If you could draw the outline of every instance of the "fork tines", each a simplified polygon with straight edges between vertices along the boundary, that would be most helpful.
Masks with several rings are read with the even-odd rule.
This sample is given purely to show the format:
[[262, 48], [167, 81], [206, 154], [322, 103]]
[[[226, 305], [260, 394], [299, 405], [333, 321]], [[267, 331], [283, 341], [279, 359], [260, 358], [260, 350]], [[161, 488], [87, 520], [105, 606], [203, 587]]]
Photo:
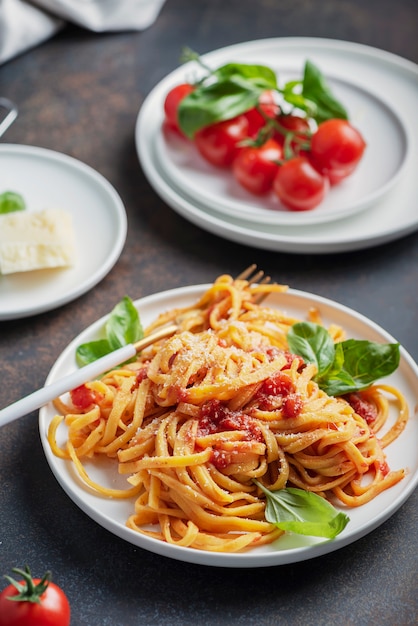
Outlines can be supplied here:
[[251, 285], [256, 283], [261, 284], [268, 284], [271, 280], [271, 276], [265, 276], [263, 270], [257, 270], [257, 264], [252, 264], [237, 276], [237, 280], [247, 280], [248, 284]]

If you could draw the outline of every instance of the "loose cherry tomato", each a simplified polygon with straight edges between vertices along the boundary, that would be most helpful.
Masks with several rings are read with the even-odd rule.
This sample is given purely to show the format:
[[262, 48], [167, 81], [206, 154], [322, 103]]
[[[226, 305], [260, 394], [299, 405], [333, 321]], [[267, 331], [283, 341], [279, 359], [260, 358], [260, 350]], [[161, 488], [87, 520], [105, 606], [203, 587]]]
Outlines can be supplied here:
[[280, 107], [275, 103], [273, 91], [266, 91], [261, 95], [258, 106], [249, 110], [243, 114], [248, 119], [248, 136], [252, 138], [256, 137], [259, 131], [265, 126], [266, 122], [265, 117], [274, 118], [278, 116], [280, 112]]
[[310, 163], [306, 157], [301, 156], [290, 159], [280, 166], [273, 183], [273, 190], [284, 205], [295, 211], [303, 211], [312, 209], [322, 201], [327, 191], [329, 184], [327, 178], [321, 175]]
[[10, 583], [0, 594], [0, 626], [70, 626], [70, 607], [68, 599], [62, 589], [50, 581], [50, 572], [46, 573], [42, 579], [32, 578], [29, 568], [27, 566], [25, 570], [13, 569], [14, 572], [22, 576], [23, 580], [18, 582], [7, 576]]
[[172, 129], [182, 134], [178, 121], [178, 108], [181, 101], [194, 90], [193, 85], [186, 83], [182, 83], [171, 89], [166, 96], [164, 103], [165, 120], [167, 125]]
[[317, 132], [313, 135], [311, 143], [311, 162], [318, 171], [329, 178], [331, 184], [336, 184], [351, 174], [358, 164], [365, 150], [366, 144], [360, 132], [347, 121], [340, 119], [330, 119], [319, 125]]
[[277, 117], [277, 123], [279, 127], [284, 129], [281, 133], [279, 128], [274, 132], [274, 138], [282, 145], [284, 144], [287, 131], [295, 134], [295, 138], [291, 142], [291, 147], [295, 150], [299, 150], [301, 142], [306, 142], [309, 140], [310, 128], [308, 121], [304, 118], [290, 114], [282, 114]]
[[205, 159], [214, 165], [220, 167], [226, 167], [231, 165], [234, 159], [242, 148], [238, 145], [242, 140], [248, 137], [248, 120], [244, 115], [240, 115], [231, 119], [213, 124], [202, 129], [196, 132], [194, 139], [198, 150]]
[[235, 159], [232, 166], [233, 172], [235, 177], [240, 184], [249, 191], [259, 195], [267, 193], [272, 188], [273, 180], [278, 170], [279, 166], [277, 162], [281, 160], [283, 156], [283, 151], [280, 145], [274, 139], [269, 139], [261, 147], [244, 147]]

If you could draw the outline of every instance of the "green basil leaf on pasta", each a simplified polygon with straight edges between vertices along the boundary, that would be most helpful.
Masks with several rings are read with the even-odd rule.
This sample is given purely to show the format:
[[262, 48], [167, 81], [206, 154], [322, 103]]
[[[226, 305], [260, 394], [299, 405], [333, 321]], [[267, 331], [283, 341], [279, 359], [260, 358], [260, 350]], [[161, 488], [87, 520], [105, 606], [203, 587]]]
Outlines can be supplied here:
[[127, 344], [136, 342], [143, 337], [143, 331], [137, 310], [129, 297], [125, 296], [113, 309], [106, 324], [106, 336], [112, 349], [115, 350]]
[[130, 298], [126, 296], [114, 307], [105, 326], [105, 338], [82, 344], [76, 348], [76, 359], [78, 364], [82, 366], [92, 362], [119, 348], [129, 344], [134, 343], [141, 339], [144, 335], [142, 326], [138, 312]]
[[365, 389], [374, 382], [393, 373], [399, 365], [400, 357], [400, 344], [381, 344], [364, 340], [351, 339], [341, 342], [335, 343], [325, 328], [317, 324], [309, 322], [298, 322], [290, 328], [287, 337], [290, 349], [309, 363], [316, 365], [317, 373], [314, 378], [321, 389], [331, 396], [336, 396]]
[[340, 343], [344, 358], [343, 368], [335, 377], [331, 376], [326, 380], [322, 381], [322, 388], [330, 395], [340, 395], [355, 391], [359, 391], [368, 387], [375, 381], [391, 374], [398, 368], [400, 359], [400, 347], [398, 343], [392, 344], [380, 344], [364, 340], [349, 339]]
[[317, 324], [309, 322], [297, 322], [288, 330], [287, 339], [291, 351], [300, 356], [307, 362], [315, 364], [317, 368], [317, 374], [319, 378], [333, 366], [335, 355], [335, 346], [331, 336], [325, 328]]
[[83, 366], [88, 364], [110, 353], [112, 349], [107, 339], [102, 339], [82, 344], [76, 348], [76, 359], [79, 366]]
[[312, 492], [290, 487], [275, 491], [267, 490], [259, 481], [254, 481], [266, 496], [266, 507], [265, 514], [266, 520], [284, 531], [305, 535], [323, 537], [331, 540], [344, 530], [349, 521], [349, 517], [343, 513], [336, 510], [330, 502]]

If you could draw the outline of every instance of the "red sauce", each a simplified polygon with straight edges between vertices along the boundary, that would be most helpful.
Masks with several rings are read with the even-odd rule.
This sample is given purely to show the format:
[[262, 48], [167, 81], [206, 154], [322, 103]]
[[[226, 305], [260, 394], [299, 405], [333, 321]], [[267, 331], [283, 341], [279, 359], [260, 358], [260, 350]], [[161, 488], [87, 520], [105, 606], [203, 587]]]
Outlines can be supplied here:
[[299, 415], [302, 410], [303, 406], [303, 401], [299, 393], [292, 393], [284, 398], [282, 407], [283, 417], [286, 418], [295, 418]]
[[279, 371], [274, 375], [264, 381], [259, 391], [259, 395], [271, 395], [276, 396], [278, 395], [285, 396], [294, 391], [295, 387], [293, 382], [289, 376]]
[[390, 469], [386, 461], [379, 463], [379, 468], [383, 475], [385, 476], [389, 473]]
[[231, 410], [220, 401], [215, 399], [209, 401], [202, 405], [200, 411], [198, 436], [203, 436], [220, 432], [237, 430], [246, 432], [246, 438], [249, 440], [264, 441], [261, 430], [255, 420], [249, 416], [240, 412]]
[[373, 424], [376, 419], [378, 414], [376, 406], [371, 402], [367, 400], [359, 393], [351, 393], [343, 396], [357, 414], [364, 419], [369, 425]]
[[211, 461], [216, 468], [221, 471], [227, 467], [231, 463], [230, 455], [224, 451], [216, 449], [212, 451], [211, 457]]
[[73, 405], [77, 408], [81, 410], [85, 410], [93, 404], [97, 404], [103, 397], [103, 395], [99, 393], [88, 388], [84, 384], [70, 391], [70, 395]]
[[147, 378], [147, 371], [148, 371], [147, 367], [143, 367], [137, 371], [136, 376], [136, 383], [139, 385], [143, 380]]
[[260, 409], [265, 411], [281, 409], [284, 418], [294, 418], [299, 415], [303, 408], [303, 401], [301, 397], [295, 390], [295, 386], [289, 375], [280, 371], [264, 381], [257, 393], [257, 400]]
[[265, 349], [265, 353], [270, 357], [270, 360], [272, 360], [280, 354], [286, 358], [286, 362], [282, 369], [289, 369], [296, 358], [298, 362], [298, 370], [304, 365], [304, 361], [300, 356], [296, 355], [284, 350], [282, 350], [274, 346], [270, 346]]

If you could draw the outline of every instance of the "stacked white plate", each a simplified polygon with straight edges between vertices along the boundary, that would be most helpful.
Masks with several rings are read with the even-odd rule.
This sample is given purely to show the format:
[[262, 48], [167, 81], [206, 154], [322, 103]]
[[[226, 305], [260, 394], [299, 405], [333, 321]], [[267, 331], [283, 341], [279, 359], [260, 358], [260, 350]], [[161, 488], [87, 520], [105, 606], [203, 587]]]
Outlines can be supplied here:
[[321, 205], [310, 211], [294, 212], [287, 210], [274, 196], [255, 197], [238, 185], [230, 171], [216, 168], [203, 160], [193, 143], [163, 129], [163, 105], [166, 94], [176, 84], [193, 79], [197, 70], [196, 64], [188, 63], [174, 71], [157, 85], [145, 100], [138, 116], [135, 133], [137, 150], [141, 165], [150, 183], [171, 208], [198, 226], [222, 237], [259, 248], [296, 253], [330, 253], [365, 248], [396, 239], [418, 229], [418, 215], [415, 202], [418, 190], [417, 165], [418, 126], [415, 121], [418, 104], [418, 68], [414, 63], [392, 54], [366, 46], [341, 41], [305, 38], [281, 38], [260, 40], [227, 47], [202, 56], [204, 63], [214, 68], [231, 61], [264, 64], [274, 69], [282, 86], [288, 80], [301, 77], [306, 60], [312, 61], [322, 71], [335, 95], [348, 109], [350, 120], [362, 133], [367, 143], [365, 155], [355, 173], [339, 185], [332, 188]]

